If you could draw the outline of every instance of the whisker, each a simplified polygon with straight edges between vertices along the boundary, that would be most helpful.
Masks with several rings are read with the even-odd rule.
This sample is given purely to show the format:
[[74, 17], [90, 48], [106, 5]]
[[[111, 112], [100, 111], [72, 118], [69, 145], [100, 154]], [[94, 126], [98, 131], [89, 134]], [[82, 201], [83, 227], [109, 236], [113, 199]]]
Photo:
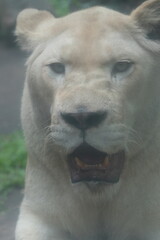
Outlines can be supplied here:
[[127, 151], [130, 152], [128, 151], [137, 147], [135, 146], [143, 145], [144, 143], [143, 139], [141, 138], [136, 130], [130, 127], [128, 129], [128, 137], [126, 142], [126, 146], [125, 146]]
[[133, 149], [135, 146], [135, 148], [140, 145], [143, 145], [144, 143], [143, 139], [142, 139], [138, 133], [134, 128], [130, 127], [125, 124], [115, 124], [111, 126], [113, 127], [111, 128], [113, 128], [115, 132], [117, 128], [118, 130], [119, 131], [126, 132], [126, 135], [127, 137], [125, 141], [125, 148], [127, 152], [128, 150], [128, 153], [131, 148]]

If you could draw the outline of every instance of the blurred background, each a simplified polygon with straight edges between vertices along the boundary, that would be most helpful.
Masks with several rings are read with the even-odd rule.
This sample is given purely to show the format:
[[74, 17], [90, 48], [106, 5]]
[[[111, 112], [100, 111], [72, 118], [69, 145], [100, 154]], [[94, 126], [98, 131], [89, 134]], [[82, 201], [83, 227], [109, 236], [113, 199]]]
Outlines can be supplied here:
[[122, 12], [128, 14], [141, 3], [145, 0], [67, 0], [0, 0], [0, 240], [14, 240], [14, 231], [19, 209], [19, 206], [23, 196], [23, 192], [25, 169], [26, 160], [27, 156], [20, 122], [20, 111], [21, 99], [25, 76], [25, 62], [27, 58], [27, 53], [21, 52], [16, 44], [16, 40], [13, 33], [15, 26], [17, 14], [24, 8], [33, 8], [49, 10], [51, 12], [57, 17], [63, 16], [74, 11], [96, 5], [102, 5]]

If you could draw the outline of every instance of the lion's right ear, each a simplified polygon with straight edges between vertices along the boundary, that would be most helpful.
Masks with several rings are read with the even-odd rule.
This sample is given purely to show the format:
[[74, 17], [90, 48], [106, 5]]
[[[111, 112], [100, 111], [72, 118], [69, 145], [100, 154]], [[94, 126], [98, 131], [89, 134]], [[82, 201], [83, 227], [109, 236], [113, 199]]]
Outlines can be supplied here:
[[29, 50], [33, 50], [37, 44], [41, 42], [45, 39], [46, 39], [49, 34], [49, 29], [50, 23], [53, 23], [54, 19], [53, 15], [47, 11], [40, 11], [36, 9], [26, 9], [22, 11], [18, 14], [17, 20], [15, 34], [17, 37], [18, 42], [22, 49]]

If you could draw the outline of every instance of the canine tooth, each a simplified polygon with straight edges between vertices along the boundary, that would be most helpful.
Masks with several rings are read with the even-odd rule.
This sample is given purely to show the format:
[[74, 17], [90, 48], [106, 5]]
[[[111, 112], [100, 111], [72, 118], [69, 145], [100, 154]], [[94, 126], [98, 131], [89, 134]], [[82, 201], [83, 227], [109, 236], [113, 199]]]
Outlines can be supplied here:
[[109, 163], [109, 158], [107, 157], [105, 157], [105, 159], [103, 163], [104, 168], [105, 167], [108, 167]]
[[76, 156], [75, 160], [77, 164], [80, 168], [84, 168], [85, 167], [85, 163], [84, 163], [77, 157]]

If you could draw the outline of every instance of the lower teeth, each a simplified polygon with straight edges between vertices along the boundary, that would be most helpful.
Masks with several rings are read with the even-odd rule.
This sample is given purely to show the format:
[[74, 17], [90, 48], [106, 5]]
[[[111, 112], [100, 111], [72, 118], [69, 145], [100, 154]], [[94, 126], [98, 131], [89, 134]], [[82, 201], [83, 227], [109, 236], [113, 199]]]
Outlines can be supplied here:
[[109, 164], [109, 160], [107, 156], [104, 161], [103, 162], [103, 163], [93, 165], [89, 165], [80, 160], [78, 157], [75, 157], [75, 161], [78, 167], [80, 167], [82, 169], [102, 169], [107, 168]]

